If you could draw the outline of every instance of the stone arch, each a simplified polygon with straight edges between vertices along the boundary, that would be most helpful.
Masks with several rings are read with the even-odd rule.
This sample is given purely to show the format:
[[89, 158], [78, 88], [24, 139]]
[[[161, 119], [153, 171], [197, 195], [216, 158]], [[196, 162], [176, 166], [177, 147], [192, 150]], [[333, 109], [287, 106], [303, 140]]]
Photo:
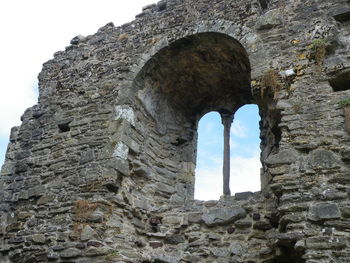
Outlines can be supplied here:
[[[250, 90], [250, 64], [248, 56], [244, 47], [235, 39], [226, 34], [214, 32], [206, 32], [187, 36], [172, 43], [155, 54], [142, 68], [139, 72], [134, 81], [134, 86], [139, 90], [143, 88], [143, 83], [153, 81], [157, 89], [163, 93], [173, 95], [172, 100], [177, 99], [176, 103], [189, 106], [187, 113], [199, 115], [212, 110], [218, 110], [224, 108], [231, 111], [235, 106], [232, 105], [232, 100], [234, 96], [243, 96], [241, 104], [251, 102], [252, 98]], [[215, 102], [205, 103], [193, 105], [189, 105], [187, 101], [180, 102], [182, 100], [194, 94], [195, 90], [200, 93], [197, 97], [199, 99], [205, 96], [215, 98]], [[167, 77], [166, 83], [160, 81]], [[196, 82], [203, 80], [200, 84]], [[213, 94], [211, 94], [217, 92], [221, 94]]]
[[148, 63], [151, 58], [162, 50], [178, 40], [193, 36], [194, 35], [204, 33], [214, 33], [223, 34], [228, 36], [234, 39], [239, 42], [246, 51], [249, 57], [253, 52], [252, 46], [254, 45], [258, 38], [258, 37], [254, 30], [244, 25], [239, 24], [232, 21], [224, 20], [206, 21], [208, 20], [198, 20], [200, 21], [195, 21], [187, 27], [187, 30], [183, 30], [183, 28], [174, 28], [171, 35], [164, 34], [150, 47], [139, 57], [134, 70], [134, 75], [133, 79], [135, 79], [144, 66]]
[[[174, 169], [168, 166], [167, 160], [159, 161], [150, 156], [139, 156], [134, 158], [146, 159], [151, 163], [150, 167], [166, 168], [168, 172], [172, 170], [177, 174], [175, 182], [168, 183], [178, 189], [183, 185], [182, 196], [174, 199], [193, 198], [194, 184], [194, 170], [196, 159], [197, 135], [197, 127], [199, 119], [207, 112], [213, 111], [234, 113], [242, 105], [252, 103], [253, 99], [250, 84], [250, 64], [247, 52], [239, 41], [226, 34], [214, 32], [206, 32], [192, 35], [182, 38], [161, 49], [151, 58], [147, 62], [138, 73], [133, 83], [132, 93], [136, 97], [135, 103], [140, 119], [148, 119], [146, 126], [147, 134], [153, 134], [149, 138], [145, 138], [145, 147], [152, 147], [154, 138], [157, 138], [161, 153], [172, 158], [180, 166]], [[170, 198], [177, 195], [179, 191], [175, 190]]]

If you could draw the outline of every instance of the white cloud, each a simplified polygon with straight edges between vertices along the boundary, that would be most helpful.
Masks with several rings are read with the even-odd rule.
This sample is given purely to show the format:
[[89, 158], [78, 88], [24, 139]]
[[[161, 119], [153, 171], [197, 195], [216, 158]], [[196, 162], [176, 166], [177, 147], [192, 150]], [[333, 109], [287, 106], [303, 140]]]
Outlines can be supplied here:
[[196, 173], [195, 192], [195, 199], [204, 200], [215, 200], [219, 199], [220, 195], [222, 195], [222, 176], [221, 169], [222, 171], [222, 166], [216, 166], [214, 167], [208, 167], [196, 169]]
[[236, 136], [240, 138], [244, 138], [247, 137], [247, 133], [248, 129], [243, 125], [241, 121], [237, 120], [234, 120], [231, 127], [231, 135], [232, 135]]
[[[232, 194], [239, 192], [250, 191], [258, 191], [261, 189], [260, 184], [260, 171], [261, 165], [259, 157], [259, 153], [254, 156], [249, 158], [238, 157], [240, 156], [231, 158], [231, 175], [230, 186]], [[213, 200], [218, 199], [222, 194], [222, 186], [223, 182], [222, 175], [222, 165], [217, 163], [215, 166], [201, 167], [196, 169], [195, 199], [204, 200]]]
[[256, 156], [250, 158], [236, 157], [231, 158], [231, 174], [230, 187], [232, 193], [248, 191], [258, 191], [261, 189], [260, 180], [260, 172], [261, 164], [260, 160], [259, 155], [254, 155]]
[[4, 136], [4, 137], [8, 138], [10, 130], [13, 126], [20, 124], [20, 117], [23, 113], [26, 108], [32, 106], [36, 101], [36, 95], [34, 90], [33, 85], [29, 85], [29, 88], [19, 88], [5, 87], [1, 92], [1, 97], [2, 95], [0, 106], [0, 136]]

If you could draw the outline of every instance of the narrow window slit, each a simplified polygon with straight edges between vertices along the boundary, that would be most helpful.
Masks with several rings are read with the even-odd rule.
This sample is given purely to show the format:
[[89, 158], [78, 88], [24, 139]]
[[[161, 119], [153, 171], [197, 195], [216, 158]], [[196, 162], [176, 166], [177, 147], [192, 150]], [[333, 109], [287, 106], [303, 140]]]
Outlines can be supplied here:
[[70, 131], [70, 127], [69, 125], [71, 121], [63, 121], [59, 123], [58, 124], [59, 132], [61, 133]]
[[269, 0], [259, 0], [259, 2], [263, 10], [267, 9], [268, 8], [268, 4]]
[[348, 9], [338, 13], [333, 16], [335, 20], [337, 20], [339, 22], [345, 23], [344, 22], [350, 21], [350, 10], [348, 7]]

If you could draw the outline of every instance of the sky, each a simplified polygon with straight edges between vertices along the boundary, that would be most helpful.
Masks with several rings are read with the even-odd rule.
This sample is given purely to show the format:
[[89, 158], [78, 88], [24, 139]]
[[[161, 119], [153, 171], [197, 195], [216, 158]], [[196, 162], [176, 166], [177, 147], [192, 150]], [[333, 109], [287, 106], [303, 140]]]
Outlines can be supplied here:
[[[42, 64], [52, 58], [54, 53], [65, 48], [73, 37], [80, 35], [88, 35], [93, 34], [101, 27], [112, 21], [117, 26], [133, 20], [136, 14], [142, 12], [142, 7], [155, 2], [154, 0], [59, 0], [15, 0], [7, 1], [0, 1], [0, 30], [2, 37], [0, 44], [0, 160], [0, 166], [3, 164], [11, 127], [21, 125], [20, 117], [26, 109], [37, 103], [38, 92], [37, 77], [42, 68]], [[259, 164], [258, 127], [256, 130], [258, 119], [256, 106], [246, 106], [248, 110], [242, 109], [243, 114], [238, 112], [231, 131], [231, 150], [232, 192], [246, 190], [255, 191], [261, 189], [252, 180], [253, 174], [259, 174]], [[221, 180], [222, 152], [220, 145], [222, 139], [222, 133], [218, 132], [222, 127], [219, 116], [214, 113], [210, 113], [203, 117], [200, 123], [199, 134], [207, 137], [199, 142], [196, 176], [196, 189], [195, 198], [204, 200], [218, 199], [222, 190]]]
[[87, 35], [94, 34], [101, 27], [112, 21], [117, 26], [132, 21], [136, 14], [141, 13], [142, 7], [155, 2], [155, 0], [67, 0], [2, 0], [0, 4], [0, 30], [1, 34], [0, 49], [0, 143], [0, 167], [3, 162], [11, 127], [20, 125], [20, 117], [27, 108], [36, 104], [38, 95], [37, 84], [37, 76], [41, 70], [42, 64], [52, 58], [54, 53], [70, 45], [70, 40], [78, 35]]
[[[253, 191], [260, 191], [260, 170], [261, 166], [260, 159], [260, 150], [259, 125], [260, 117], [258, 113], [258, 107], [255, 105], [245, 105], [238, 110], [235, 114], [230, 133], [230, 145], [231, 159], [230, 164], [231, 168], [230, 177], [230, 184], [231, 194], [238, 192]], [[222, 186], [223, 182], [222, 178], [223, 142], [223, 127], [220, 116], [217, 112], [210, 112], [202, 117], [199, 123], [198, 132], [197, 165], [196, 167], [195, 198], [201, 200], [217, 200], [222, 194]]]

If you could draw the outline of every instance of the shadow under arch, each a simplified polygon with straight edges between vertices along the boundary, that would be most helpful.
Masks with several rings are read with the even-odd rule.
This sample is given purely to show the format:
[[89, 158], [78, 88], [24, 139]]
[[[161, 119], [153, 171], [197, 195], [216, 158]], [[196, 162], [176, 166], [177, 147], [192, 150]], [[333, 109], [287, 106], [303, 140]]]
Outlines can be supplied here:
[[[156, 171], [158, 167], [176, 175], [165, 184], [176, 188], [175, 193], [158, 194], [167, 199], [180, 200], [193, 199], [194, 187], [194, 171], [196, 160], [197, 138], [197, 127], [199, 119], [209, 111], [225, 111], [233, 113], [243, 105], [252, 103], [253, 99], [251, 92], [251, 68], [247, 53], [243, 46], [235, 39], [223, 33], [206, 32], [184, 37], [163, 48], [147, 61], [134, 80], [132, 92], [137, 99], [138, 112], [147, 120], [145, 124], [147, 136], [144, 142], [144, 158]], [[147, 151], [157, 152], [166, 158], [156, 158], [148, 155]], [[155, 144], [157, 144], [157, 150], [153, 150]], [[157, 195], [157, 189], [153, 194]]]
[[143, 90], [150, 87], [166, 100], [169, 105], [180, 112], [185, 114], [196, 115], [202, 115], [210, 111], [217, 111], [224, 108], [231, 111], [244, 104], [251, 102], [252, 98], [250, 88], [250, 73], [251, 69], [247, 53], [243, 46], [235, 39], [225, 34], [221, 33], [207, 32], [209, 33], [200, 33], [182, 38], [174, 42], [157, 53], [146, 63], [138, 74], [134, 81], [134, 87]]

